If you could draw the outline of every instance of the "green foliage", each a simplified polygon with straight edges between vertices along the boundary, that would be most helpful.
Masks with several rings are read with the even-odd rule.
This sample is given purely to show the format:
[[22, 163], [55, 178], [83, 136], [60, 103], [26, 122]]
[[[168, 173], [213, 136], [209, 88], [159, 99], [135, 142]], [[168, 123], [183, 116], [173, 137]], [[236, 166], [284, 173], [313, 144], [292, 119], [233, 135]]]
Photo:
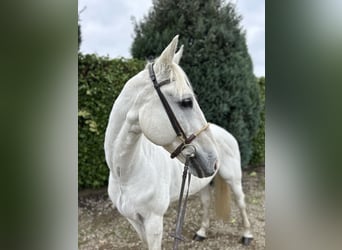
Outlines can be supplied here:
[[123, 59], [111, 59], [92, 55], [85, 55], [79, 54], [78, 77], [79, 75], [78, 88], [78, 140], [79, 146], [78, 155], [79, 169], [78, 174], [79, 188], [91, 187], [94, 188], [103, 186], [107, 183], [108, 173], [108, 168], [105, 161], [104, 150], [104, 136], [110, 112], [113, 104], [127, 80], [143, 69], [144, 65], [143, 61], [131, 59], [127, 60]]
[[261, 76], [258, 80], [258, 81], [260, 88], [260, 93], [262, 105], [262, 110], [260, 114], [260, 123], [258, 132], [254, 138], [253, 141], [253, 155], [250, 164], [253, 165], [260, 165], [265, 163], [265, 78]]
[[135, 38], [131, 49], [133, 57], [143, 59], [157, 56], [176, 34], [180, 34], [180, 44], [184, 44], [184, 52], [181, 65], [189, 77], [197, 95], [199, 103], [208, 120], [222, 126], [232, 133], [239, 142], [243, 166], [248, 164], [252, 155], [252, 141], [258, 129], [260, 117], [260, 99], [258, 83], [253, 73], [252, 61], [248, 52], [244, 32], [240, 26], [241, 17], [236, 14], [234, 5], [225, 3], [220, 0], [185, 0], [181, 1], [169, 0], [154, 1], [153, 8], [141, 23], [135, 25]]

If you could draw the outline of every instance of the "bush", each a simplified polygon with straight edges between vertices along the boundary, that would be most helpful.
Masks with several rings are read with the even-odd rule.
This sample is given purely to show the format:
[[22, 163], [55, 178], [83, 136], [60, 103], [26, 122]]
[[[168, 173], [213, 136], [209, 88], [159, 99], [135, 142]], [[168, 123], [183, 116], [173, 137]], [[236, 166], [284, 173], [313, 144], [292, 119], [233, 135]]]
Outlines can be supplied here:
[[79, 75], [78, 86], [78, 141], [79, 145], [78, 156], [78, 180], [79, 188], [95, 188], [103, 186], [107, 184], [108, 174], [108, 168], [105, 161], [104, 148], [104, 136], [110, 112], [113, 104], [127, 80], [143, 69], [145, 62], [133, 59], [111, 59], [104, 57], [98, 57], [95, 55], [85, 55], [79, 54], [78, 77]]
[[250, 164], [253, 165], [261, 165], [265, 163], [265, 78], [261, 76], [258, 81], [260, 88], [260, 94], [262, 105], [262, 109], [260, 115], [260, 123], [258, 132], [256, 136], [254, 137], [253, 142], [253, 155]]
[[172, 39], [177, 34], [181, 35], [179, 44], [184, 44], [184, 54], [180, 64], [188, 76], [198, 97], [198, 101], [208, 121], [218, 124], [233, 134], [239, 143], [243, 168], [249, 163], [253, 152], [253, 147], [252, 143], [259, 126], [260, 112], [260, 103], [259, 88], [256, 77], [254, 76], [252, 63], [246, 44], [245, 32], [241, 26], [241, 18], [236, 11], [234, 5], [223, 1], [210, 0], [190, 1], [157, 0], [153, 2], [153, 6], [147, 17], [135, 26], [135, 36], [132, 46], [132, 55], [136, 58], [149, 58], [160, 54], [162, 50]]

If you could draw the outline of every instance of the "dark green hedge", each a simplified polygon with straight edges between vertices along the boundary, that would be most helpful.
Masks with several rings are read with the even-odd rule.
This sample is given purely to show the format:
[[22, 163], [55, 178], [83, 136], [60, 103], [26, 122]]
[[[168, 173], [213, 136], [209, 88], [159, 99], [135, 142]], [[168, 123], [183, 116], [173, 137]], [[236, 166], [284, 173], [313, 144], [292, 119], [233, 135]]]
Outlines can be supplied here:
[[105, 161], [104, 150], [104, 135], [111, 109], [114, 102], [127, 80], [143, 69], [145, 62], [133, 59], [111, 59], [104, 57], [98, 57], [95, 55], [85, 55], [79, 54], [78, 77], [79, 75], [78, 86], [78, 141], [79, 145], [78, 150], [78, 178], [79, 188], [96, 188], [106, 185], [108, 176], [108, 168]]
[[263, 77], [259, 77], [258, 81], [260, 88], [261, 104], [262, 106], [260, 116], [260, 120], [259, 129], [257, 134], [253, 140], [253, 154], [251, 159], [250, 164], [255, 166], [259, 165], [263, 165], [265, 162], [265, 78]]

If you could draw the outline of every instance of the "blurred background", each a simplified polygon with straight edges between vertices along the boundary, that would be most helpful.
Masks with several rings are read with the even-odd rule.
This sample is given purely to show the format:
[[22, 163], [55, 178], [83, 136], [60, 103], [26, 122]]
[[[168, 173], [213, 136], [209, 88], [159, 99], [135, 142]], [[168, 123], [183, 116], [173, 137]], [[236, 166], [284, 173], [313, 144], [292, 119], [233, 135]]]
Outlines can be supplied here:
[[[3, 4], [1, 51], [1, 86], [0, 97], [2, 138], [1, 143], [2, 163], [1, 182], [1, 249], [77, 249], [78, 226], [78, 119], [80, 115], [78, 107], [78, 23], [82, 27], [82, 15], [90, 11], [90, 6], [81, 12], [85, 5], [72, 1], [51, 1], [31, 0], [20, 4], [14, 1]], [[330, 0], [326, 1], [266, 1], [266, 70], [268, 81], [266, 105], [266, 249], [341, 249], [341, 169], [340, 165], [341, 139], [341, 84], [342, 80], [341, 69], [342, 62], [341, 1]], [[84, 51], [81, 43], [81, 54], [98, 53], [95, 59], [104, 55], [100, 50]], [[257, 78], [262, 77], [255, 70], [257, 65], [254, 61], [253, 75]], [[131, 54], [123, 52], [112, 57], [122, 56], [129, 58]], [[248, 54], [253, 58], [253, 51], [248, 48]]]

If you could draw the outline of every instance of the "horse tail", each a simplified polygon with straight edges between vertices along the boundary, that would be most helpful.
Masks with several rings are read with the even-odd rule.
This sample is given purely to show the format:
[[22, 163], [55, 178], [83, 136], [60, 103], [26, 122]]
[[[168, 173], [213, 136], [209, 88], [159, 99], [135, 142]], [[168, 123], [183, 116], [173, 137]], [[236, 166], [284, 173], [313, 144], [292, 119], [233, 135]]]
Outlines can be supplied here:
[[220, 219], [227, 222], [229, 220], [231, 211], [231, 197], [230, 188], [229, 186], [219, 174], [218, 173], [215, 177], [214, 181], [215, 191], [215, 204], [216, 216]]

